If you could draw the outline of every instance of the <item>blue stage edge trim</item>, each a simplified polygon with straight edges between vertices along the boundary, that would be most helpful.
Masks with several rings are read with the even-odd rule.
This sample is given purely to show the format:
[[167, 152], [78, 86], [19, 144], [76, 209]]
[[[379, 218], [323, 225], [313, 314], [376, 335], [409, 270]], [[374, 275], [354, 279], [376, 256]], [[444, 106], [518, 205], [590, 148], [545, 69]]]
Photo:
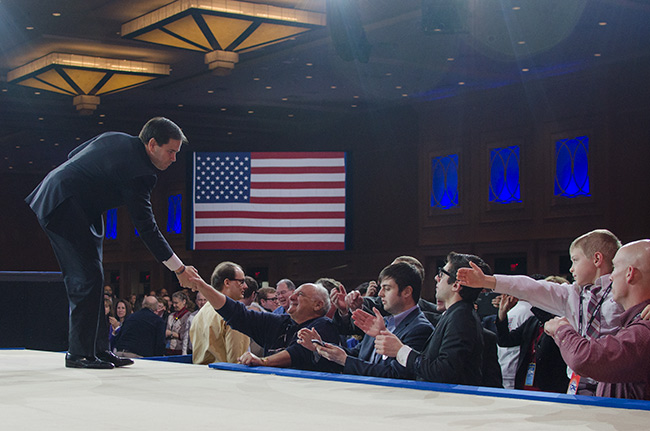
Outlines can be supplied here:
[[263, 374], [271, 374], [281, 376], [321, 380], [335, 381], [412, 389], [486, 396], [520, 399], [559, 403], [642, 410], [650, 410], [650, 401], [571, 395], [555, 393], [505, 389], [447, 384], [373, 377], [298, 370], [282, 368], [262, 367], [251, 367], [240, 364], [224, 363], [215, 363], [208, 366], [213, 369]]

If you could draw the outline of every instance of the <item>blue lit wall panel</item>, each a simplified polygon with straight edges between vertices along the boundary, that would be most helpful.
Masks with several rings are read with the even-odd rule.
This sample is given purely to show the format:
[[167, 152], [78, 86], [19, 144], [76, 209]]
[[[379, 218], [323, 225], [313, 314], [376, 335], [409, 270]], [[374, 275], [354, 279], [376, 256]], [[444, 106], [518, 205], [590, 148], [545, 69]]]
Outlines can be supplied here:
[[458, 155], [447, 155], [449, 156], [435, 157], [432, 160], [432, 169], [431, 208], [448, 209], [458, 206], [459, 191], [458, 190]]
[[492, 202], [504, 204], [515, 202], [521, 202], [520, 169], [520, 150], [519, 146], [511, 146], [509, 147], [492, 149], [490, 153], [490, 178], [489, 201]]
[[590, 185], [588, 169], [589, 165], [588, 155], [589, 151], [589, 141], [587, 136], [583, 136], [570, 139], [564, 139], [556, 142], [556, 175], [555, 180], [554, 195], [570, 198], [582, 196], [590, 196]]
[[182, 233], [181, 213], [182, 214], [181, 206], [182, 200], [182, 194], [168, 196], [168, 209], [167, 228], [167, 232], [174, 233]]
[[117, 239], [117, 208], [114, 208], [107, 211], [106, 216], [106, 228], [105, 237], [108, 239]]

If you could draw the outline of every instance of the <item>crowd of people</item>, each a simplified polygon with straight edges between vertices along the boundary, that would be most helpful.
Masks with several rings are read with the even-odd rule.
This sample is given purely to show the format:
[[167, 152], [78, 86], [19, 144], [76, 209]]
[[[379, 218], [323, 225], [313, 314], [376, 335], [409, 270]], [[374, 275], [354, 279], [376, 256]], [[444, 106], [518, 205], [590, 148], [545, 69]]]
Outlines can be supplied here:
[[[641, 240], [622, 246], [614, 234], [602, 228], [578, 237], [570, 246], [572, 283], [559, 277], [493, 275], [489, 266], [478, 256], [451, 252], [436, 273], [436, 303], [420, 298], [425, 272], [421, 263], [411, 256], [400, 256], [380, 271], [377, 281], [366, 282], [349, 292], [339, 281], [327, 277], [297, 286], [287, 277], [277, 282], [276, 287], [258, 287], [257, 281], [245, 275], [243, 267], [233, 262], [218, 263], [208, 283], [197, 274], [186, 288], [169, 296], [163, 289], [143, 298], [130, 297], [130, 301], [112, 300], [110, 286], [105, 292], [113, 353], [127, 357], [191, 354], [194, 363], [237, 362], [251, 366], [284, 367], [318, 371], [479, 386], [640, 399], [650, 399], [650, 371], [646, 362], [650, 352], [650, 313], [650, 240]], [[477, 298], [488, 289], [500, 293], [491, 300], [497, 313], [481, 320], [477, 312]]]

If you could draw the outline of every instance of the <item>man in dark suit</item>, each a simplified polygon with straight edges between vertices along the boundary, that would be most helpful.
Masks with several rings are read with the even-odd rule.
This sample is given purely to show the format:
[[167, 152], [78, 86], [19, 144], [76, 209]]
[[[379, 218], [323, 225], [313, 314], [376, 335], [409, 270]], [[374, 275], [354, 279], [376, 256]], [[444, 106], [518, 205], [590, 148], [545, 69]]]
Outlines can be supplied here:
[[184, 287], [196, 272], [194, 268], [185, 266], [172, 250], [158, 229], [152, 210], [150, 196], [159, 172], [165, 170], [172, 164], [186, 139], [180, 128], [167, 118], [157, 117], [148, 121], [137, 137], [117, 132], [108, 132], [91, 139], [73, 150], [65, 163], [52, 170], [26, 199], [49, 238], [62, 271], [70, 305], [69, 346], [65, 366], [75, 368], [110, 368], [132, 364], [131, 360], [117, 357], [108, 351], [108, 325], [104, 317], [102, 288], [104, 279], [102, 263], [102, 249], [104, 233], [103, 214], [106, 210], [121, 206], [126, 206], [140, 237], [155, 257], [175, 273]]
[[[379, 310], [374, 308], [374, 316], [360, 310], [355, 316], [377, 318], [378, 326], [367, 330], [365, 338], [355, 348], [347, 351], [337, 346], [329, 344], [318, 346], [311, 342], [312, 339], [321, 339], [315, 330], [303, 329], [299, 335], [301, 344], [311, 350], [316, 349], [321, 356], [344, 367], [343, 372], [347, 374], [365, 375], [379, 377], [410, 379], [416, 377], [393, 358], [383, 357], [375, 351], [375, 336], [383, 329], [388, 329], [404, 343], [421, 350], [434, 328], [424, 315], [417, 304], [420, 297], [422, 279], [416, 267], [408, 263], [401, 262], [391, 264], [383, 269], [379, 276], [380, 289], [379, 294], [384, 310], [390, 314], [384, 319]], [[343, 291], [340, 296], [345, 296]]]
[[166, 339], [165, 335], [166, 325], [165, 321], [160, 317], [156, 313], [158, 306], [158, 300], [153, 296], [148, 296], [144, 298], [141, 310], [134, 313], [126, 319], [116, 337], [116, 350], [120, 356], [131, 357], [142, 357], [161, 356], [165, 354], [165, 347]]
[[469, 262], [474, 262], [486, 272], [491, 272], [489, 266], [477, 256], [453, 253], [448, 254], [446, 266], [439, 269], [436, 279], [436, 298], [440, 308], [445, 310], [434, 332], [421, 352], [401, 342], [394, 334], [384, 330], [377, 336], [375, 345], [378, 353], [393, 357], [410, 372], [414, 373], [418, 379], [434, 382], [480, 386], [482, 382], [482, 371], [483, 341], [482, 326], [474, 309], [474, 302], [481, 290], [469, 288], [460, 284], [456, 277], [457, 268], [470, 266]]

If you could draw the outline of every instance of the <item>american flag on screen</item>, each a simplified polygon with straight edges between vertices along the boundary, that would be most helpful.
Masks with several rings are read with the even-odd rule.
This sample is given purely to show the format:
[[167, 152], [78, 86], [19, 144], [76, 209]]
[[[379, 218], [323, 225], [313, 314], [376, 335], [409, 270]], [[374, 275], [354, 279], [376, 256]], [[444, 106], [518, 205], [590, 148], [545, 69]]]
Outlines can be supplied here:
[[254, 152], [218, 153], [194, 152], [192, 249], [300, 250], [345, 250], [346, 184], [346, 161], [344, 152]]

